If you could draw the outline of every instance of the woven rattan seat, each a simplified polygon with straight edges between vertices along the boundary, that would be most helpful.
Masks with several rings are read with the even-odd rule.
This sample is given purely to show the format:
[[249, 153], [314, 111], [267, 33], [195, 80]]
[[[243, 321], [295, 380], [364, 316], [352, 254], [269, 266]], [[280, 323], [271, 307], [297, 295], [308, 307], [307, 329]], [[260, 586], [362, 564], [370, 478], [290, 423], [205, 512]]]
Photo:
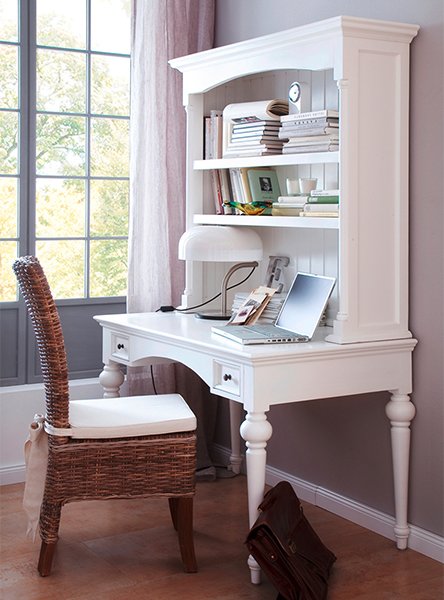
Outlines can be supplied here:
[[[149, 398], [155, 398], [158, 406], [160, 397], [146, 396], [147, 415], [146, 432], [139, 413], [136, 436], [126, 433], [126, 437], [119, 437], [118, 425], [113, 436], [112, 422], [106, 429], [107, 438], [100, 437], [97, 432], [97, 417], [94, 426], [94, 438], [82, 439], [59, 432], [70, 428], [68, 377], [67, 361], [59, 315], [45, 275], [37, 257], [27, 256], [15, 260], [13, 268], [33, 324], [38, 346], [46, 395], [46, 424], [50, 433], [48, 437], [48, 462], [43, 500], [40, 511], [40, 535], [42, 540], [38, 567], [39, 575], [46, 576], [50, 574], [55, 547], [57, 542], [62, 505], [72, 501], [160, 496], [168, 498], [173, 524], [178, 533], [182, 561], [185, 572], [197, 572], [193, 538], [193, 499], [195, 491], [196, 445], [195, 417], [184, 403], [182, 397], [171, 398], [170, 414], [176, 400], [180, 409], [178, 417], [190, 425], [183, 431], [171, 431], [171, 420], [164, 425], [147, 413], [153, 405]], [[110, 398], [98, 403], [106, 412], [107, 404], [117, 399]], [[81, 418], [89, 414], [82, 411]]]

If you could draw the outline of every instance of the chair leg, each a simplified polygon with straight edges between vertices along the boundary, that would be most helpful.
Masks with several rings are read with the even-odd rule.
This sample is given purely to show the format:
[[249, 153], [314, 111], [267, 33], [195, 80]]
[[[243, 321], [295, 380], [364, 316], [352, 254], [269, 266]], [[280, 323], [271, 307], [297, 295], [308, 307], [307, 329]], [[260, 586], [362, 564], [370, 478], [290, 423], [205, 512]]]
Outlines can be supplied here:
[[52, 562], [57, 542], [46, 543], [42, 541], [39, 558], [38, 567], [39, 574], [43, 577], [49, 576], [51, 572]]
[[52, 503], [43, 501], [40, 514], [40, 535], [42, 540], [38, 565], [39, 574], [43, 577], [49, 576], [51, 572], [52, 563], [56, 546], [58, 539], [58, 533], [60, 521], [62, 505], [61, 503]]
[[176, 497], [171, 497], [173, 498], [168, 498], [171, 517], [174, 529], [177, 531], [178, 527], [177, 518], [178, 504], [178, 500], [180, 500]]
[[197, 572], [197, 563], [195, 554], [193, 532], [193, 497], [180, 497], [174, 499], [176, 520], [181, 556], [185, 572], [192, 573]]

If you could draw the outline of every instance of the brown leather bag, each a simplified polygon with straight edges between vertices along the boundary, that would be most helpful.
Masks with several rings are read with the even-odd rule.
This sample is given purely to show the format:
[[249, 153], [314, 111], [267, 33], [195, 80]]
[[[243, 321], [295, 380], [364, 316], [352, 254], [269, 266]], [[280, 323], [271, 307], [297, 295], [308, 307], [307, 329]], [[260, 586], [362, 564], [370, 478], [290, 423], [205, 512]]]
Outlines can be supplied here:
[[336, 557], [322, 542], [305, 517], [299, 500], [290, 484], [283, 480], [266, 493], [259, 507], [260, 514], [247, 536], [246, 543], [251, 554], [279, 592], [278, 598], [289, 600], [325, 600], [327, 593], [329, 571]]

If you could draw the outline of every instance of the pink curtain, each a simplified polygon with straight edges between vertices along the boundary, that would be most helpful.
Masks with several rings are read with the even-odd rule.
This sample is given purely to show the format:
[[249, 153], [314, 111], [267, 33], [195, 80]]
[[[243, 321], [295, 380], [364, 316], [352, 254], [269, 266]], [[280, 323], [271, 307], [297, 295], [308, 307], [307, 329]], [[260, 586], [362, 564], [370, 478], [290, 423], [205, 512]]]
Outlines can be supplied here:
[[214, 0], [133, 0], [131, 139], [131, 183], [128, 306], [130, 312], [155, 310], [162, 304], [177, 304], [184, 286], [184, 265], [177, 257], [178, 241], [185, 228], [185, 113], [182, 103], [182, 75], [167, 64], [169, 59], [210, 48], [213, 42], [214, 16]]
[[[162, 305], [178, 305], [184, 286], [184, 263], [177, 258], [178, 241], [185, 228], [185, 112], [182, 102], [182, 75], [167, 64], [169, 59], [212, 48], [214, 28], [214, 0], [133, 0], [131, 123], [131, 165], [128, 291], [128, 312], [147, 312], [156, 310]], [[181, 366], [169, 367], [153, 367], [157, 393], [177, 391], [183, 394], [201, 422], [207, 421], [210, 425], [205, 432], [199, 426], [198, 437], [198, 467], [205, 467], [209, 461], [205, 438], [211, 437], [216, 411], [211, 409], [213, 417], [209, 418], [205, 404], [216, 407], [216, 402], [205, 402], [207, 391], [195, 374]], [[131, 369], [128, 377], [131, 394], [153, 392], [150, 371], [146, 369]]]

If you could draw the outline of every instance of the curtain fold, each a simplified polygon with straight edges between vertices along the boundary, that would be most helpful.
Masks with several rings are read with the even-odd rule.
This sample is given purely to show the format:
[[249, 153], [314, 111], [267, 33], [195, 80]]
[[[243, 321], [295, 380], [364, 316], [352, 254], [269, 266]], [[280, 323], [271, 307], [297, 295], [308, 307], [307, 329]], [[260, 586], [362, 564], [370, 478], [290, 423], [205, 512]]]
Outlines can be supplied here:
[[[162, 305], [178, 305], [184, 286], [184, 263], [177, 258], [178, 241], [185, 228], [185, 112], [182, 102], [182, 75], [167, 64], [169, 59], [208, 49], [213, 46], [215, 0], [133, 0], [132, 29], [130, 213], [128, 283], [128, 312], [147, 312], [156, 310]], [[180, 392], [198, 417], [198, 468], [204, 468], [211, 463], [205, 441], [214, 427], [217, 401], [208, 401], [209, 392], [196, 375], [181, 365], [152, 367], [157, 393]], [[145, 368], [129, 369], [128, 379], [130, 394], [153, 393], [150, 371]], [[202, 426], [205, 421], [207, 425], [206, 431]]]

